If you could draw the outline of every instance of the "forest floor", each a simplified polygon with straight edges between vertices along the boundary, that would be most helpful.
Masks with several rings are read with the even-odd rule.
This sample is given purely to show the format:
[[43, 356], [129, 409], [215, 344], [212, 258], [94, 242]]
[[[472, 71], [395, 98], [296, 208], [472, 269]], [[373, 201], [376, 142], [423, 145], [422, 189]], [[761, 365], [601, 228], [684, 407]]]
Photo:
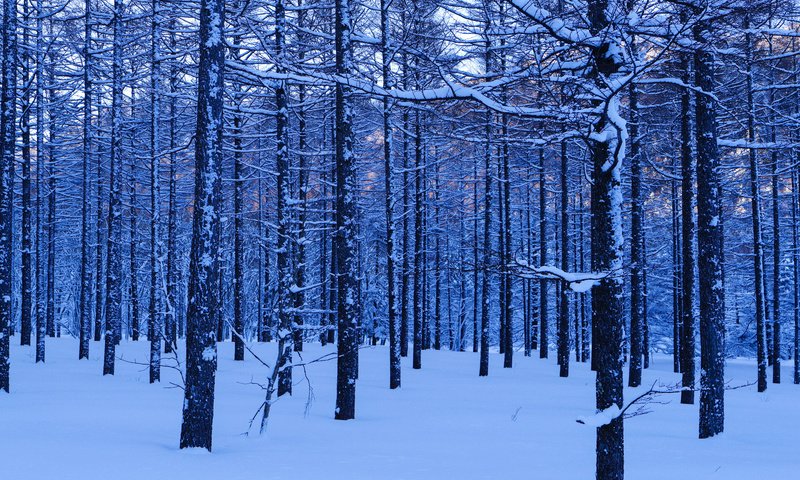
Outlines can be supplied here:
[[[575, 421], [594, 414], [594, 376], [586, 364], [573, 364], [569, 379], [559, 378], [555, 361], [516, 356], [514, 369], [503, 369], [501, 356], [492, 353], [489, 378], [478, 378], [478, 354], [423, 351], [423, 370], [411, 370], [410, 359], [403, 359], [403, 387], [397, 391], [388, 390], [388, 350], [384, 347], [364, 348], [360, 353], [361, 369], [357, 388], [356, 421], [334, 421], [335, 361], [315, 362], [306, 367], [314, 398], [308, 406], [309, 392], [302, 370], [296, 367], [294, 394], [275, 403], [266, 436], [258, 436], [258, 420], [247, 437], [248, 423], [264, 398], [259, 383], [268, 371], [248, 353], [245, 362], [234, 362], [232, 343], [220, 344], [212, 453], [178, 450], [183, 392], [169, 383], [181, 381], [175, 369], [164, 368], [162, 384], [148, 385], [147, 361], [148, 342], [123, 342], [118, 351], [117, 375], [102, 377], [102, 344], [92, 342], [90, 361], [78, 361], [75, 339], [48, 339], [47, 365], [34, 365], [34, 348], [12, 345], [12, 395], [0, 395], [0, 462], [5, 480], [137, 480], [159, 478], [174, 480], [333, 479], [594, 479], [595, 428]], [[767, 393], [757, 393], [753, 385], [726, 392], [726, 431], [720, 438], [697, 440], [698, 407], [681, 405], [676, 394], [665, 395], [649, 406], [651, 413], [626, 420], [626, 478], [635, 480], [796, 478], [800, 469], [800, 386], [791, 384], [790, 365], [784, 365], [784, 385], [770, 385]], [[668, 356], [657, 356], [640, 389], [625, 389], [628, 400], [657, 382], [668, 385], [679, 381]], [[733, 359], [727, 363], [727, 380], [732, 387], [754, 381], [755, 363]], [[333, 352], [332, 346], [306, 345], [303, 357], [306, 362]], [[255, 344], [254, 351], [264, 360], [273, 360], [275, 344]]]

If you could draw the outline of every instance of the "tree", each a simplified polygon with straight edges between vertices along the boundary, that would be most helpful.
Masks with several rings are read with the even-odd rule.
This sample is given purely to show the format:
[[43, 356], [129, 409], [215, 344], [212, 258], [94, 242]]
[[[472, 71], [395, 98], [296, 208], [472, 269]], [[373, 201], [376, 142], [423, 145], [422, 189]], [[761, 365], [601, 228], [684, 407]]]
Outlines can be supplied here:
[[701, 375], [700, 382], [700, 438], [706, 438], [722, 433], [724, 426], [725, 302], [722, 265], [723, 245], [723, 236], [720, 219], [719, 156], [717, 148], [715, 85], [714, 69], [715, 57], [713, 51], [709, 46], [713, 32], [707, 22], [700, 22], [693, 27], [693, 38], [698, 46], [694, 53], [695, 83], [699, 91], [708, 93], [697, 96], [696, 104], [698, 209], [698, 256], [700, 308]]
[[[360, 307], [357, 302], [358, 294], [357, 263], [356, 180], [353, 132], [353, 115], [349, 87], [342, 83], [337, 83], [335, 101], [336, 135], [335, 141], [336, 163], [336, 227], [335, 238], [338, 278], [337, 311], [338, 332], [337, 388], [335, 419], [346, 420], [355, 418], [355, 392], [357, 372], [358, 318]], [[351, 8], [349, 0], [335, 0], [335, 69], [337, 74], [344, 76], [350, 74], [353, 68], [351, 45]]]
[[115, 353], [119, 338], [121, 325], [122, 289], [121, 275], [122, 271], [121, 232], [122, 209], [121, 192], [121, 182], [122, 112], [122, 28], [123, 0], [115, 0], [112, 20], [113, 26], [111, 131], [110, 154], [109, 209], [107, 219], [107, 256], [105, 309], [106, 313], [103, 375], [113, 375], [115, 368]]
[[8, 393], [10, 389], [10, 371], [9, 364], [10, 334], [12, 318], [12, 266], [13, 260], [12, 249], [14, 156], [15, 154], [16, 94], [17, 46], [16, 29], [17, 25], [16, 2], [12, 0], [5, 0], [3, 4], [2, 53], [2, 89], [0, 101], [0, 138], [2, 154], [0, 161], [0, 390]]
[[224, 58], [223, 28], [225, 11], [223, 0], [201, 0], [200, 17], [200, 56], [197, 95], [198, 100], [195, 151], [195, 189], [192, 239], [189, 276], [189, 299], [187, 313], [186, 380], [180, 448], [204, 448], [211, 451], [214, 404], [214, 390], [217, 361], [215, 313], [218, 307], [219, 257], [219, 244], [223, 118]]

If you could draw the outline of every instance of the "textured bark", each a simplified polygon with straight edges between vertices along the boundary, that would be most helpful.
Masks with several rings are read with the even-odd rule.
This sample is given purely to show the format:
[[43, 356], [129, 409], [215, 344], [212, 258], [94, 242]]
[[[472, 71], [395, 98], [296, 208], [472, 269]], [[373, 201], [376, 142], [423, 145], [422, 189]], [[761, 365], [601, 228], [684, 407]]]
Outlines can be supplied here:
[[121, 177], [122, 129], [122, 37], [122, 18], [123, 0], [115, 0], [113, 17], [112, 91], [110, 156], [109, 209], [107, 219], [107, 255], [105, 308], [106, 313], [103, 375], [114, 374], [116, 346], [119, 342], [119, 336], [121, 327], [122, 267], [121, 234], [122, 224]]
[[[276, 107], [276, 163], [277, 179], [276, 193], [277, 233], [277, 260], [278, 290], [277, 294], [279, 331], [278, 337], [280, 356], [278, 383], [278, 396], [292, 393], [292, 377], [293, 335], [292, 316], [290, 310], [290, 287], [292, 283], [289, 234], [290, 215], [288, 210], [291, 203], [289, 184], [288, 106], [287, 101], [286, 82], [280, 81], [275, 89]], [[285, 9], [283, 0], [275, 0], [275, 55], [281, 60], [284, 56], [286, 28]], [[278, 67], [278, 71], [283, 71], [283, 67]]]
[[[681, 358], [682, 383], [681, 404], [694, 404], [695, 374], [695, 329], [694, 306], [694, 287], [695, 283], [694, 258], [695, 223], [694, 216], [694, 165], [691, 142], [691, 131], [690, 96], [689, 91], [683, 91], [681, 101], [681, 229], [681, 254], [682, 276], [681, 280], [682, 292], [682, 311]], [[689, 58], [686, 54], [683, 59], [684, 75], [684, 82], [688, 84], [690, 72]]]
[[[539, 154], [539, 254], [539, 265], [546, 265], [548, 261], [547, 250], [547, 230], [546, 207], [546, 185], [545, 162], [544, 150], [540, 149]], [[539, 281], [539, 333], [538, 337], [539, 353], [539, 358], [548, 358], [549, 348], [548, 321], [548, 281], [543, 279]]]
[[412, 369], [420, 369], [422, 364], [422, 353], [424, 338], [424, 298], [426, 294], [423, 283], [424, 270], [423, 261], [424, 252], [423, 235], [423, 180], [424, 172], [423, 168], [422, 135], [419, 112], [415, 112], [414, 129], [414, 256], [413, 279], [413, 298], [412, 302], [413, 314], [413, 330], [412, 337], [413, 341], [412, 364]]
[[490, 282], [489, 271], [492, 247], [491, 242], [491, 213], [492, 193], [491, 168], [492, 162], [491, 148], [492, 129], [492, 112], [487, 112], [485, 126], [486, 145], [484, 155], [485, 159], [484, 166], [483, 236], [482, 255], [480, 267], [481, 271], [481, 319], [479, 376], [488, 376], [489, 370], [489, 316], [490, 300], [489, 296]]
[[[608, 109], [594, 121], [593, 132], [606, 134], [604, 142], [593, 141], [589, 144], [592, 167], [592, 271], [608, 273], [592, 290], [592, 323], [595, 343], [593, 357], [596, 369], [596, 407], [598, 411], [623, 407], [623, 371], [621, 346], [624, 319], [622, 264], [623, 251], [622, 218], [622, 194], [620, 171], [626, 145], [610, 115], [619, 115], [618, 99], [609, 96], [605, 101]], [[623, 419], [621, 415], [615, 417], [608, 423], [597, 428], [596, 451], [596, 479], [601, 480], [621, 480], [624, 475], [624, 448]], [[620, 39], [612, 34], [591, 51], [595, 66], [594, 81], [599, 91], [620, 72], [622, 65], [605, 54], [610, 50], [620, 48]], [[607, 0], [589, 0], [588, 6], [591, 33], [596, 34], [610, 27], [612, 21], [608, 17], [609, 6]]]
[[[560, 156], [561, 166], [560, 179], [561, 183], [560, 216], [560, 263], [563, 271], [569, 271], [569, 212], [568, 169], [568, 152], [566, 142], [562, 142]], [[562, 285], [560, 293], [557, 347], [558, 353], [559, 375], [563, 377], [569, 377], [570, 347], [570, 328], [569, 324], [570, 308], [569, 288]]]
[[189, 276], [189, 299], [187, 311], [186, 380], [180, 448], [204, 448], [210, 451], [212, 446], [212, 434], [215, 378], [217, 361], [215, 313], [218, 307], [220, 206], [223, 135], [224, 47], [223, 40], [224, 0], [201, 0], [200, 13], [200, 61], [199, 65], [197, 125], [195, 148], [195, 190], [192, 239]]
[[[130, 277], [129, 290], [129, 330], [132, 341], [139, 341], [140, 315], [140, 309], [138, 287], [138, 260], [137, 256], [138, 212], [137, 175], [136, 161], [131, 158], [129, 182], [129, 273]], [[149, 340], [155, 333], [149, 318], [147, 334]], [[132, 150], [133, 143], [131, 138], [130, 146]], [[130, 112], [133, 118], [135, 112]]]
[[33, 251], [33, 210], [31, 188], [31, 100], [28, 85], [31, 80], [30, 75], [31, 71], [29, 47], [30, 43], [29, 32], [27, 24], [30, 20], [28, 1], [22, 1], [22, 19], [25, 26], [22, 30], [22, 44], [24, 48], [17, 54], [21, 57], [22, 67], [22, 76], [21, 80], [24, 88], [19, 89], [17, 93], [20, 105], [19, 123], [21, 146], [21, 177], [22, 197], [21, 220], [21, 297], [20, 328], [19, 333], [20, 345], [31, 345], [33, 322], [34, 290]]
[[[400, 388], [401, 382], [400, 341], [398, 337], [397, 318], [395, 264], [395, 233], [396, 227], [394, 217], [393, 179], [392, 156], [394, 133], [391, 114], [394, 103], [387, 97], [384, 97], [382, 106], [384, 142], [383, 146], [384, 162], [384, 200], [386, 231], [387, 293], [389, 333], [389, 347], [390, 366], [389, 379], [390, 389]], [[388, 89], [392, 88], [394, 84], [391, 69], [392, 42], [389, 6], [390, 2], [386, 0], [381, 0], [381, 32], [382, 74], [384, 87]]]
[[[759, 187], [760, 179], [758, 164], [757, 153], [755, 149], [749, 149], [750, 175], [751, 210], [753, 237], [754, 278], [757, 355], [757, 388], [760, 393], [767, 389], [766, 329], [765, 310], [766, 306], [763, 249]], [[746, 33], [746, 42], [747, 46], [746, 53], [747, 79], [746, 77], [748, 116], [747, 124], [748, 140], [752, 142], [756, 140], [755, 123], [755, 111], [753, 95], [752, 60], [752, 51], [749, 47], [752, 43], [751, 33]], [[749, 19], [746, 19], [745, 30], [749, 25]]]
[[149, 319], [149, 330], [148, 337], [150, 342], [149, 383], [160, 381], [161, 358], [161, 343], [163, 324], [163, 299], [164, 285], [162, 275], [163, 244], [161, 233], [160, 165], [161, 161], [160, 122], [161, 54], [160, 50], [161, 34], [161, 0], [152, 0], [151, 7], [152, 12], [151, 25], [151, 41], [150, 116], [150, 216], [150, 289], [148, 309]]
[[3, 0], [3, 21], [2, 36], [3, 40], [2, 61], [2, 89], [0, 103], [0, 139], [2, 150], [0, 160], [0, 391], [10, 392], [10, 372], [9, 361], [12, 314], [12, 293], [13, 199], [16, 111], [15, 107], [16, 91], [17, 45], [16, 29], [17, 25], [16, 2], [12, 0]]
[[644, 316], [642, 279], [643, 273], [643, 210], [641, 190], [641, 170], [639, 132], [638, 93], [636, 85], [632, 84], [629, 89], [630, 126], [631, 146], [630, 151], [631, 173], [631, 273], [630, 300], [631, 304], [630, 325], [630, 356], [628, 386], [633, 387], [641, 386], [642, 366], [642, 325]]
[[[46, 198], [46, 178], [47, 173], [44, 164], [45, 154], [45, 94], [44, 89], [45, 81], [51, 79], [49, 75], [45, 79], [44, 64], [45, 45], [44, 40], [44, 20], [42, 15], [36, 15], [35, 26], [36, 24], [35, 87], [36, 121], [36, 170], [37, 174], [36, 223], [36, 362], [45, 362], [46, 336], [47, 332], [45, 258], [44, 247], [47, 243], [44, 234], [43, 204]], [[36, 12], [43, 12], [43, 0], [36, 0], [35, 5]]]
[[[358, 321], [360, 306], [357, 302], [358, 295], [357, 260], [356, 256], [358, 236], [357, 219], [357, 180], [355, 168], [353, 117], [349, 86], [339, 83], [336, 87], [336, 247], [338, 277], [337, 314], [338, 346], [337, 369], [337, 389], [335, 419], [346, 420], [355, 418], [355, 394], [358, 365], [357, 353], [358, 343]], [[344, 76], [349, 75], [353, 66], [353, 58], [351, 48], [350, 0], [335, 0], [335, 18], [336, 74]]]
[[82, 54], [84, 58], [83, 83], [83, 96], [82, 167], [82, 207], [81, 216], [82, 220], [81, 237], [81, 272], [79, 334], [79, 359], [88, 359], [90, 338], [92, 330], [91, 319], [92, 276], [91, 263], [90, 212], [91, 205], [89, 192], [91, 187], [90, 180], [90, 169], [92, 162], [92, 68], [91, 41], [92, 30], [91, 23], [92, 19], [91, 0], [86, 0], [85, 5], [84, 45]]
[[[722, 433], [724, 425], [725, 305], [725, 295], [723, 279], [723, 234], [720, 220], [721, 210], [720, 180], [716, 125], [716, 101], [713, 95], [698, 95], [696, 102], [698, 210], [698, 258], [700, 305], [700, 333], [701, 355], [699, 438], [706, 438]], [[700, 47], [694, 52], [695, 85], [702, 91], [711, 93], [715, 92], [714, 54], [709, 45], [711, 33], [702, 22], [693, 28], [694, 40]]]
[[[171, 353], [175, 348], [178, 336], [177, 301], [178, 271], [176, 246], [177, 226], [177, 212], [176, 199], [177, 191], [176, 164], [177, 160], [176, 149], [177, 108], [175, 95], [177, 80], [177, 68], [175, 62], [170, 64], [169, 98], [169, 152], [167, 235], [166, 266], [166, 306], [164, 314], [165, 336], [165, 353]], [[169, 24], [170, 35], [169, 48], [171, 53], [176, 50], [176, 40], [174, 32], [175, 20], [171, 18]]]

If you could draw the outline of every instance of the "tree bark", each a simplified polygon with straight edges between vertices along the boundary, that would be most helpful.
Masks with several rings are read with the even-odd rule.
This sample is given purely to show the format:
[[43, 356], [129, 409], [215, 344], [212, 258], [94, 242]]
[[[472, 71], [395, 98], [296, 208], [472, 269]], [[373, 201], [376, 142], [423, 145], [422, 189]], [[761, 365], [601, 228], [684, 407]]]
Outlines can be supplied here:
[[220, 205], [223, 138], [224, 48], [223, 36], [224, 14], [224, 0], [201, 0], [200, 17], [200, 61], [199, 66], [197, 123], [195, 157], [195, 192], [189, 278], [189, 299], [187, 313], [187, 340], [186, 381], [180, 448], [204, 448], [210, 451], [212, 446], [212, 434], [215, 379], [217, 360], [215, 311], [218, 307]]

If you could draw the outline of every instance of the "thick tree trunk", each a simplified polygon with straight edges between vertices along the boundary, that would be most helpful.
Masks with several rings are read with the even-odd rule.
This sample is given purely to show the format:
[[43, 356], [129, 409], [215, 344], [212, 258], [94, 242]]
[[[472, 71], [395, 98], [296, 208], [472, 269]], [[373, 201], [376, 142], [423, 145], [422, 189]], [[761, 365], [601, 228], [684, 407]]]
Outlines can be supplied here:
[[[167, 237], [166, 268], [166, 308], [164, 313], [165, 335], [165, 353], [172, 353], [176, 345], [178, 334], [178, 310], [177, 303], [178, 269], [176, 248], [177, 224], [176, 188], [177, 178], [177, 157], [176, 153], [177, 139], [177, 107], [175, 95], [177, 88], [177, 68], [173, 60], [170, 67], [169, 98], [169, 108], [170, 112], [169, 127], [169, 167]], [[169, 24], [170, 36], [170, 52], [175, 52], [177, 45], [174, 31], [175, 21], [172, 17]]]
[[90, 180], [90, 169], [92, 162], [92, 71], [91, 38], [92, 33], [91, 0], [86, 0], [85, 5], [85, 18], [83, 55], [84, 59], [83, 82], [83, 109], [82, 152], [82, 198], [81, 261], [80, 314], [79, 325], [79, 359], [88, 359], [90, 338], [92, 330], [91, 319], [92, 278], [91, 263], [90, 213], [91, 205], [89, 191], [91, 187]]
[[150, 238], [150, 290], [148, 310], [149, 314], [150, 366], [149, 371], [150, 383], [160, 381], [161, 355], [161, 343], [163, 320], [163, 297], [162, 268], [163, 242], [161, 236], [160, 167], [161, 160], [160, 131], [160, 108], [161, 68], [160, 50], [161, 34], [161, 0], [152, 0], [151, 37], [151, 54], [152, 60], [150, 86], [151, 90], [150, 107], [151, 111], [150, 142]]
[[23, 49], [19, 52], [22, 62], [22, 82], [25, 87], [17, 91], [21, 110], [19, 123], [21, 144], [21, 168], [22, 205], [21, 226], [21, 297], [20, 328], [19, 333], [20, 345], [31, 345], [33, 321], [34, 291], [33, 246], [33, 209], [31, 191], [31, 131], [30, 120], [31, 102], [29, 90], [30, 74], [31, 70], [29, 49], [30, 44], [28, 23], [31, 19], [27, 1], [22, 1], [23, 18], [22, 39]]
[[218, 307], [220, 206], [223, 141], [224, 45], [223, 40], [224, 0], [201, 0], [200, 17], [200, 56], [198, 86], [198, 100], [195, 160], [195, 190], [192, 243], [190, 258], [188, 307], [187, 311], [186, 380], [180, 448], [204, 448], [211, 451], [215, 379], [217, 360], [215, 311]]
[[[337, 306], [338, 336], [336, 419], [346, 420], [355, 418], [355, 391], [358, 366], [358, 319], [361, 306], [354, 300], [358, 298], [357, 257], [358, 230], [356, 221], [357, 209], [357, 178], [355, 168], [353, 117], [349, 87], [338, 82], [336, 90], [336, 243], [337, 267], [339, 274]], [[350, 0], [335, 0], [335, 20], [336, 74], [344, 76], [350, 75], [353, 66], [353, 57], [351, 49]]]
[[[592, 290], [592, 319], [594, 342], [593, 360], [596, 368], [596, 407], [598, 411], [621, 409], [623, 405], [623, 369], [621, 348], [624, 319], [622, 263], [623, 252], [621, 164], [625, 154], [625, 125], [615, 124], [619, 114], [619, 99], [611, 95], [605, 99], [605, 112], [596, 119], [593, 126], [593, 135], [606, 139], [602, 141], [593, 140], [589, 145], [593, 169], [592, 178], [592, 272], [604, 272], [604, 277]], [[622, 415], [617, 415], [606, 424], [597, 428], [596, 451], [596, 479], [601, 480], [621, 480], [624, 475], [624, 440]], [[619, 38], [612, 34], [591, 51], [595, 67], [595, 84], [599, 92], [620, 73], [622, 65], [615, 59], [608, 58], [607, 52], [621, 48]], [[587, 16], [591, 19], [590, 30], [595, 35], [609, 27], [608, 4], [607, 0], [589, 0]]]
[[[276, 103], [276, 164], [277, 178], [276, 195], [277, 231], [278, 307], [278, 316], [279, 328], [278, 337], [280, 356], [278, 383], [278, 397], [292, 392], [293, 320], [290, 310], [290, 288], [292, 284], [289, 234], [290, 220], [289, 207], [291, 200], [289, 181], [288, 110], [286, 84], [282, 80], [275, 89]], [[283, 0], [275, 0], [275, 52], [277, 58], [282, 58], [285, 53], [285, 40], [286, 30], [285, 7]], [[284, 71], [281, 66], [278, 71]]]
[[0, 119], [0, 138], [2, 149], [0, 161], [0, 390], [10, 392], [10, 372], [9, 363], [11, 325], [12, 321], [12, 293], [13, 257], [12, 253], [13, 239], [13, 186], [14, 172], [16, 108], [15, 104], [16, 96], [17, 45], [16, 30], [17, 25], [16, 10], [16, 2], [12, 0], [4, 0], [3, 4], [2, 53], [2, 93]]
[[[699, 438], [706, 438], [722, 433], [724, 427], [725, 297], [722, 266], [723, 246], [723, 237], [720, 219], [721, 209], [720, 181], [716, 126], [716, 101], [714, 95], [698, 95], [696, 101], [698, 212], [698, 263], [699, 275], [701, 364]], [[700, 47], [695, 52], [694, 60], [695, 70], [695, 84], [699, 90], [711, 94], [715, 91], [714, 65], [715, 60], [709, 39], [710, 33], [702, 23], [694, 27], [694, 40]]]
[[113, 18], [112, 96], [111, 117], [109, 211], [107, 218], [107, 257], [105, 311], [106, 311], [104, 360], [103, 374], [114, 374], [116, 346], [119, 342], [119, 335], [121, 326], [122, 268], [121, 234], [122, 224], [121, 178], [122, 122], [122, 27], [123, 0], [115, 0]]

